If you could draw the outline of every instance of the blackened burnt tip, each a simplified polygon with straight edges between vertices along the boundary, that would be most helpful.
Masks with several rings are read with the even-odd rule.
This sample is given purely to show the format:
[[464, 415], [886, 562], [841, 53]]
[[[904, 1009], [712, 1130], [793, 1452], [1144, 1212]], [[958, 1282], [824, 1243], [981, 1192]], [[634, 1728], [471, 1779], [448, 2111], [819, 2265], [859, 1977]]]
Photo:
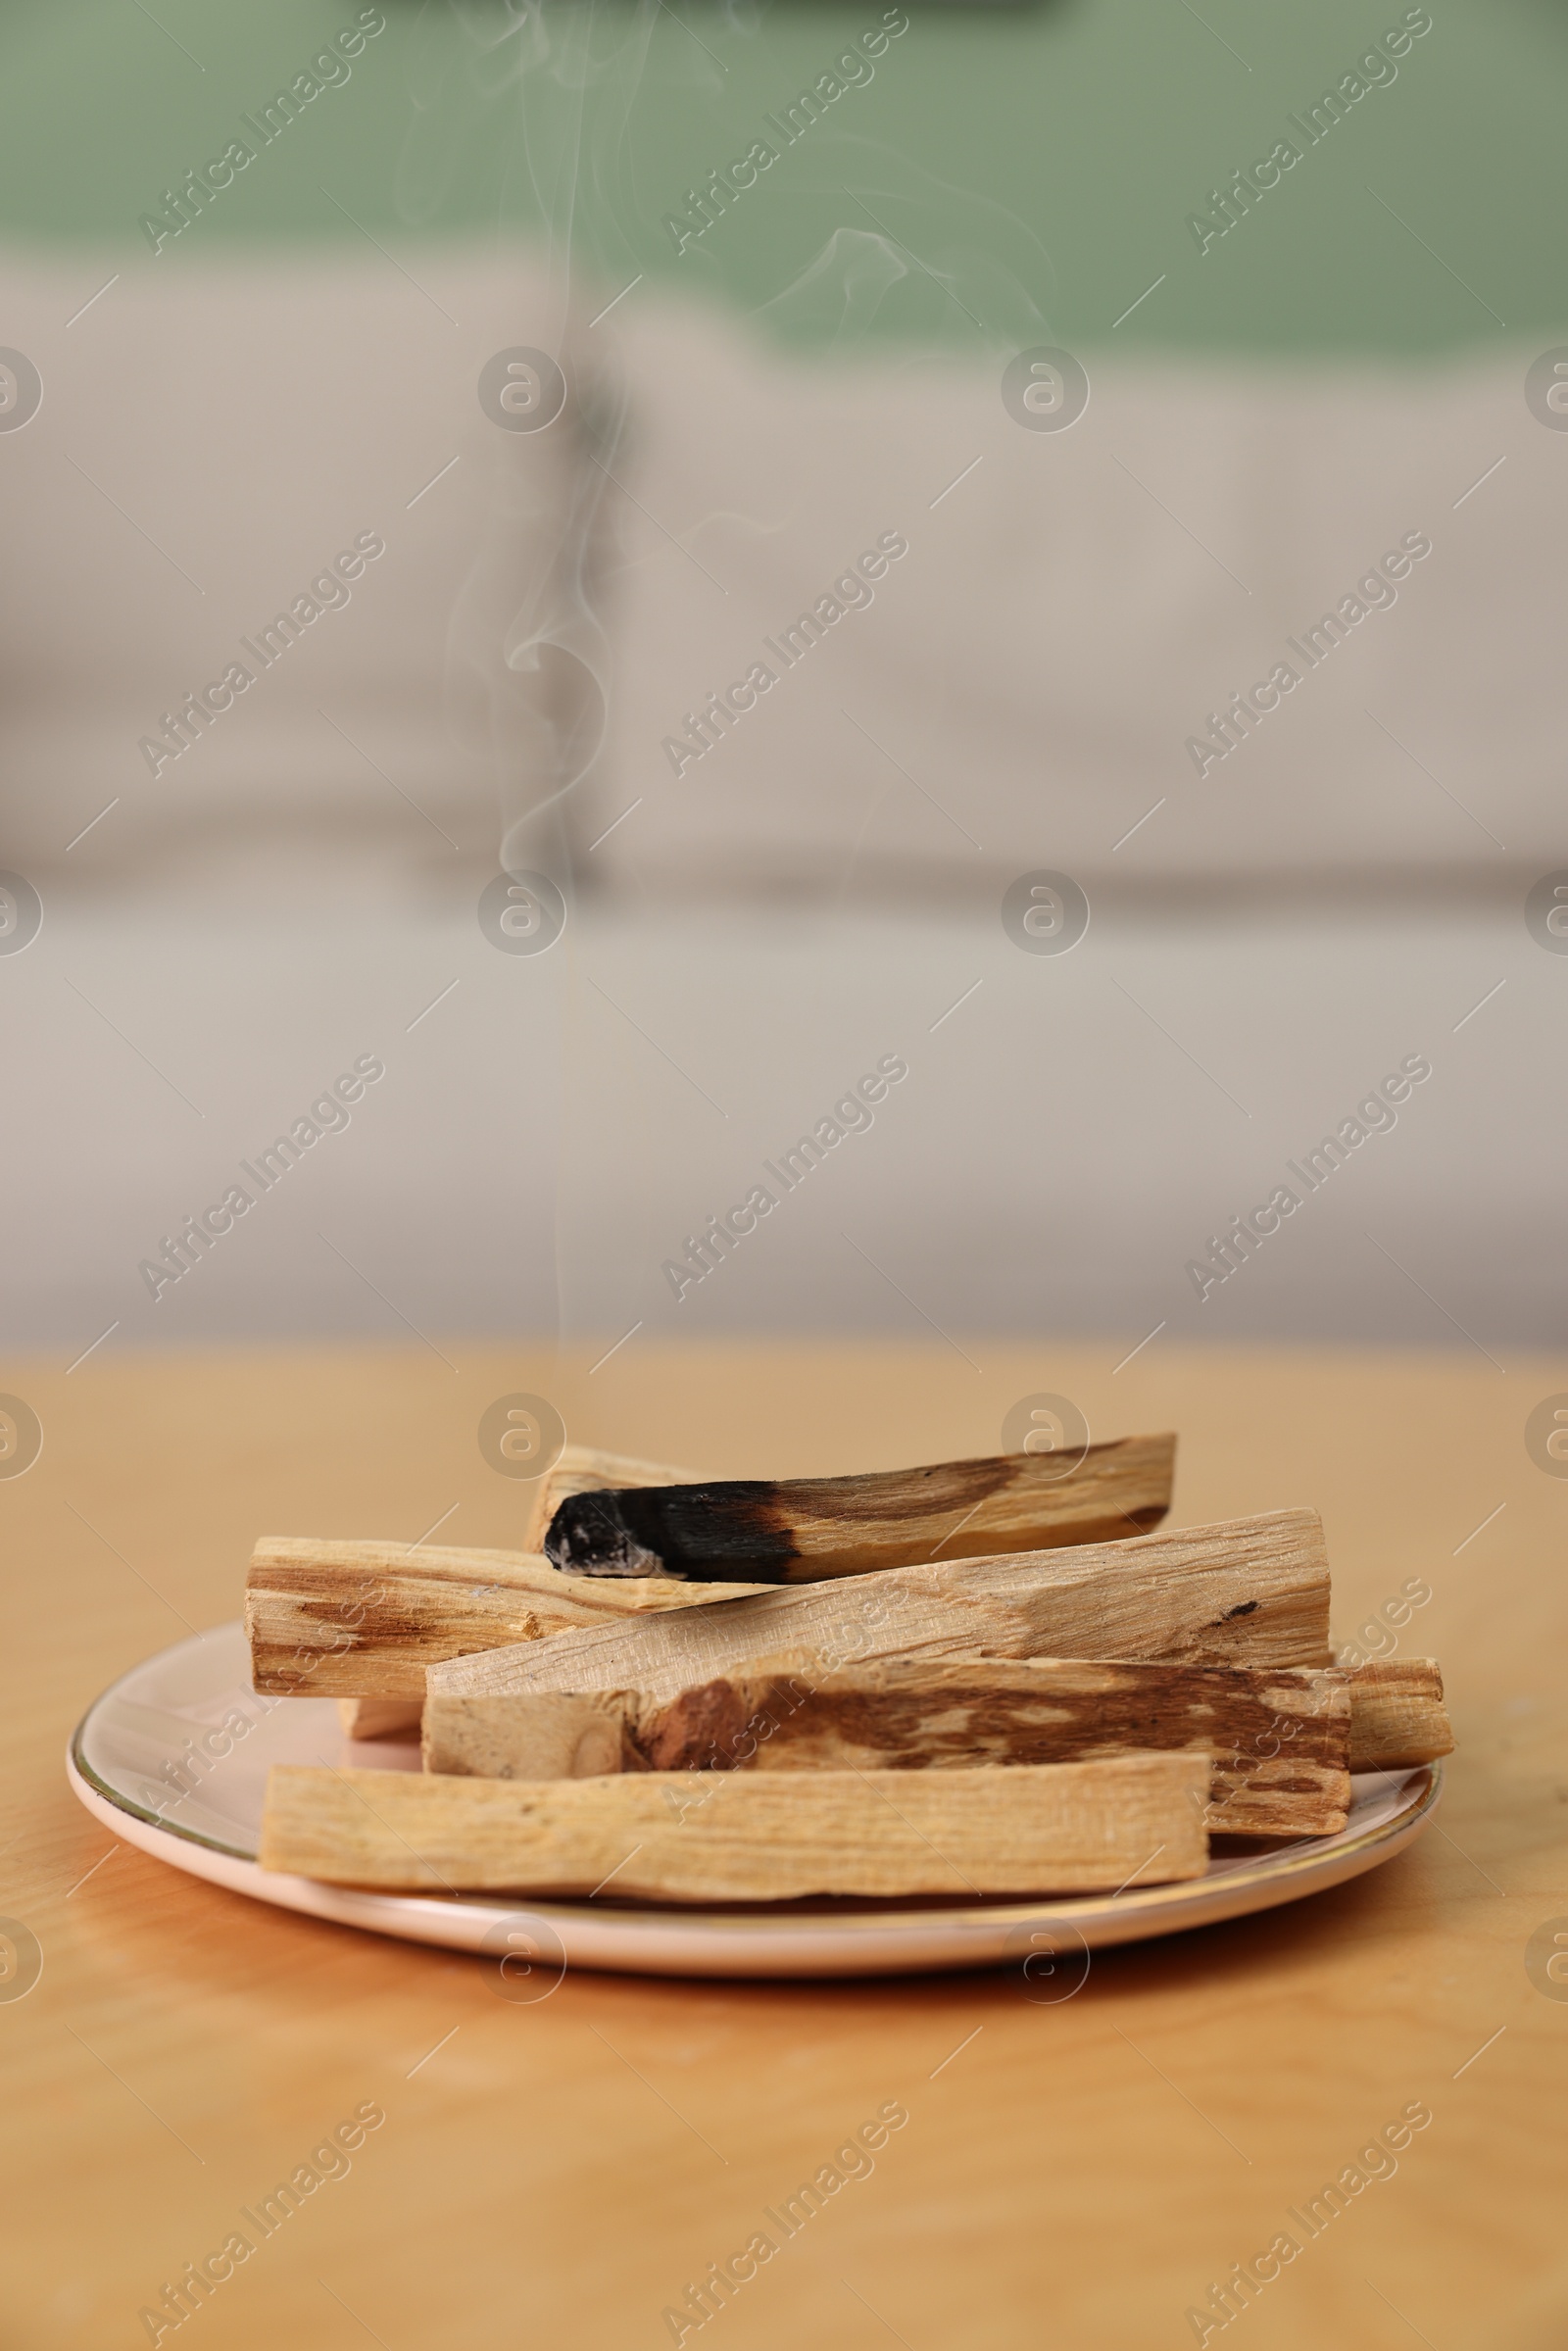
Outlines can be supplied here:
[[644, 1553], [626, 1526], [614, 1496], [587, 1493], [564, 1499], [554, 1514], [543, 1543], [544, 1553], [558, 1569], [568, 1572], [628, 1577], [645, 1574]]

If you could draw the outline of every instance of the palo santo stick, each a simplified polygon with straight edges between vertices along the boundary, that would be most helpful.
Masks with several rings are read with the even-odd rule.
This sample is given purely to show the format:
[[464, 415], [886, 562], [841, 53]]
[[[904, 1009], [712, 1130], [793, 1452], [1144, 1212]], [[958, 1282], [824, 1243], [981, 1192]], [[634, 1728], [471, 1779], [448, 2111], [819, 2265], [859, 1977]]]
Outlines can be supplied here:
[[565, 1446], [551, 1469], [534, 1484], [528, 1519], [523, 1532], [522, 1549], [531, 1553], [542, 1552], [544, 1537], [558, 1508], [570, 1497], [611, 1490], [698, 1483], [697, 1472], [570, 1445]]
[[887, 1571], [868, 1579], [791, 1587], [583, 1632], [564, 1632], [550, 1643], [501, 1648], [429, 1667], [427, 1694], [635, 1689], [667, 1703], [685, 1689], [781, 1658], [818, 1673], [876, 1658], [1066, 1657], [1227, 1664], [1328, 1665], [1329, 1576], [1320, 1521], [1311, 1510], [1295, 1509], [1124, 1542]]
[[1406, 1659], [1368, 1662], [1351, 1673], [1352, 1703], [1349, 1768], [1352, 1772], [1401, 1768], [1437, 1758], [1452, 1751], [1454, 1742], [1445, 1705], [1442, 1670], [1434, 1659]]
[[[298, 1694], [352, 1693], [413, 1703], [421, 1693], [424, 1657], [449, 1656], [653, 1607], [684, 1604], [667, 1582], [653, 1592], [633, 1584], [628, 1605], [610, 1604], [591, 1587], [574, 1600], [574, 1579], [561, 1577], [539, 1553], [539, 1538], [562, 1499], [602, 1490], [690, 1480], [685, 1470], [569, 1445], [531, 1490], [527, 1541], [522, 1553], [470, 1550], [452, 1546], [416, 1554], [401, 1545], [262, 1539], [253, 1556], [246, 1607], [255, 1688]], [[520, 1610], [503, 1595], [521, 1588], [538, 1592], [546, 1607]], [[344, 1718], [350, 1737], [397, 1736], [397, 1731], [357, 1730]]]
[[1209, 1756], [1213, 1769], [1207, 1823], [1211, 1833], [1331, 1835], [1346, 1826], [1349, 1796], [1351, 1678], [1341, 1671], [982, 1658], [968, 1662], [887, 1660], [823, 1675], [778, 1667], [687, 1690], [667, 1703], [634, 1690], [488, 1697], [432, 1696], [427, 1702], [422, 1754], [427, 1772], [532, 1781], [648, 1771], [892, 1771], [1043, 1765], [1137, 1752], [1189, 1750]]
[[1168, 1433], [1090, 1445], [1080, 1461], [1067, 1469], [1052, 1454], [1017, 1453], [862, 1476], [784, 1482], [735, 1481], [606, 1491], [565, 1500], [556, 1511], [543, 1542], [546, 1554], [564, 1569], [606, 1577], [642, 1577], [659, 1573], [707, 1582], [722, 1579], [773, 1584], [814, 1581], [916, 1564], [940, 1555], [957, 1558], [1115, 1540], [1156, 1525], [1169, 1507], [1176, 1438]]
[[533, 1783], [274, 1766], [269, 1780], [260, 1857], [264, 1867], [346, 1885], [423, 1892], [466, 1889], [587, 1896], [613, 1877], [615, 1895], [699, 1902], [773, 1900], [815, 1894], [950, 1896], [1105, 1890], [1142, 1870], [1145, 1882], [1198, 1878], [1205, 1868], [1208, 1761], [1202, 1754], [1144, 1754], [1085, 1763], [908, 1775], [890, 1795], [885, 1778], [834, 1772], [814, 1774], [658, 1774]]
[[[265, 1537], [256, 1545], [248, 1576], [245, 1616], [256, 1690], [290, 1695], [361, 1695], [422, 1699], [426, 1663], [659, 1610], [687, 1608], [713, 1598], [715, 1590], [665, 1579], [612, 1583], [564, 1575], [541, 1556], [478, 1549]], [[724, 1596], [748, 1594], [758, 1588], [734, 1585]]]
[[346, 1738], [359, 1741], [416, 1739], [420, 1735], [422, 1704], [416, 1700], [362, 1696], [338, 1698], [337, 1705], [340, 1723]]

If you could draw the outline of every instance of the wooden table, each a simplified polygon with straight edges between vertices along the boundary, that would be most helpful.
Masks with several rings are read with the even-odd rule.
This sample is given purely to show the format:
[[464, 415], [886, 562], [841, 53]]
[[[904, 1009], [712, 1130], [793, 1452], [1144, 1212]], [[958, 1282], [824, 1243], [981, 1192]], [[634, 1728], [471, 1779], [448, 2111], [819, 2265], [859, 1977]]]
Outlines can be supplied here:
[[[540, 1350], [256, 1353], [5, 1368], [45, 1424], [38, 1464], [0, 1489], [7, 1685], [0, 1906], [39, 1938], [42, 1980], [0, 2011], [7, 2096], [3, 2339], [11, 2351], [113, 2351], [150, 2339], [139, 2314], [365, 2102], [387, 2118], [183, 2326], [206, 2347], [637, 2348], [675, 2339], [663, 2314], [889, 2101], [909, 2120], [702, 2332], [727, 2349], [1144, 2351], [1198, 2339], [1187, 2313], [1414, 2100], [1434, 2119], [1236, 2321], [1253, 2351], [1561, 2346], [1568, 2338], [1568, 2272], [1551, 2278], [1568, 2171], [1560, 2127], [1568, 2007], [1526, 1976], [1531, 1934], [1568, 1911], [1564, 1551], [1568, 1485], [1537, 1470], [1522, 1442], [1528, 1408], [1568, 1382], [1568, 1366], [1479, 1355], [1186, 1354], [1153, 1342], [1117, 1372], [1111, 1347], [761, 1347], [658, 1354], [635, 1340], [598, 1372]], [[1179, 1426], [1176, 1524], [1307, 1500], [1325, 1515], [1342, 1639], [1412, 1575], [1434, 1589], [1402, 1646], [1444, 1658], [1460, 1746], [1437, 1825], [1412, 1851], [1362, 1882], [1252, 1920], [1098, 1956], [1079, 1995], [1049, 2006], [999, 1975], [812, 1984], [686, 1983], [572, 1973], [544, 2003], [509, 2004], [468, 1957], [365, 1936], [231, 1897], [115, 1843], [70, 1797], [61, 1768], [68, 1732], [102, 1685], [146, 1653], [237, 1612], [248, 1547], [259, 1531], [416, 1538], [446, 1513], [443, 1541], [511, 1543], [523, 1493], [485, 1466], [473, 1435], [484, 1404], [518, 1388], [553, 1396], [575, 1438], [736, 1474], [827, 1472], [993, 1450], [1005, 1407], [1033, 1390], [1074, 1396], [1098, 1433]]]

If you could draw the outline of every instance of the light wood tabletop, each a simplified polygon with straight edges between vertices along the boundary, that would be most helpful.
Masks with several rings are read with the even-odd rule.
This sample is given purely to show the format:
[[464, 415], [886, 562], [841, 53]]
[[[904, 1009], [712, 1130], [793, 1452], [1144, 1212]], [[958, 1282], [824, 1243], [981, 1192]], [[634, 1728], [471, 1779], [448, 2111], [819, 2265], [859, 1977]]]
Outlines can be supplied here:
[[[825, 2165], [845, 2176], [806, 2226], [685, 2342], [827, 2351], [1148, 2351], [1200, 2339], [1189, 2312], [1284, 2231], [1306, 2241], [1220, 2335], [1263, 2351], [1540, 2350], [1568, 2341], [1568, 2273], [1560, 2272], [1568, 1991], [1545, 1972], [1553, 1921], [1568, 1935], [1567, 1481], [1537, 1467], [1524, 1442], [1529, 1412], [1568, 1384], [1568, 1363], [1453, 1355], [1177, 1352], [1156, 1339], [1119, 1368], [1112, 1347], [771, 1346], [659, 1352], [635, 1340], [600, 1368], [542, 1349], [295, 1350], [6, 1366], [3, 1385], [39, 1414], [44, 1450], [26, 1475], [0, 1480], [6, 1681], [0, 1910], [37, 1939], [43, 1974], [24, 1998], [0, 1998], [6, 2099], [3, 2284], [7, 2351], [115, 2351], [153, 2339], [141, 2315], [346, 2123], [353, 2150], [165, 2342], [199, 2338], [206, 2351], [531, 2345], [629, 2351], [677, 2339], [666, 2313]], [[261, 1533], [514, 1544], [527, 1490], [492, 1472], [474, 1436], [486, 1403], [517, 1389], [550, 1396], [574, 1439], [732, 1475], [816, 1474], [994, 1451], [1007, 1407], [1040, 1390], [1073, 1397], [1097, 1434], [1180, 1430], [1174, 1525], [1303, 1502], [1322, 1510], [1335, 1579], [1335, 1634], [1346, 1641], [1409, 1578], [1431, 1586], [1398, 1649], [1443, 1659], [1459, 1745], [1434, 1824], [1415, 1846], [1364, 1880], [1251, 1919], [1097, 1955], [1079, 1993], [1050, 2004], [1002, 1973], [813, 1984], [670, 1981], [571, 1971], [546, 2001], [510, 2003], [475, 1959], [311, 1921], [207, 1886], [119, 1843], [72, 1799], [62, 1769], [68, 1734], [100, 1688], [143, 1656], [238, 1613], [247, 1554]], [[1370, 2156], [1315, 2238], [1290, 2220], [1411, 2108], [1429, 2115], [1396, 2156]], [[862, 2125], [902, 2113], [873, 2156], [833, 2161]]]

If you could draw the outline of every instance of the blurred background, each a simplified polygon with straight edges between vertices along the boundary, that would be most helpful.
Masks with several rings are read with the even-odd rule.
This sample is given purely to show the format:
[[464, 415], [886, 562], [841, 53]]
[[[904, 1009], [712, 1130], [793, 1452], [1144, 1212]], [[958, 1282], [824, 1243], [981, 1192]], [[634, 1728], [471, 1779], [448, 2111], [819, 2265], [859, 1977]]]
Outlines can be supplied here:
[[[1219, 0], [1053, 0], [1015, 6], [446, 5], [11, 0], [0, 20], [3, 205], [0, 955], [7, 1077], [4, 1249], [7, 1344], [57, 1352], [255, 1338], [522, 1335], [594, 1347], [742, 1333], [1171, 1342], [1344, 1339], [1450, 1347], [1496, 1363], [1561, 1332], [1564, 948], [1547, 918], [1567, 859], [1560, 717], [1568, 416], [1557, 171], [1568, 26], [1546, 0], [1273, 11]], [[1300, 1203], [1271, 1230], [1214, 1250], [1283, 1188]], [[907, 1073], [839, 1111], [878, 1063]], [[711, 1233], [760, 1187], [769, 1211]]]

